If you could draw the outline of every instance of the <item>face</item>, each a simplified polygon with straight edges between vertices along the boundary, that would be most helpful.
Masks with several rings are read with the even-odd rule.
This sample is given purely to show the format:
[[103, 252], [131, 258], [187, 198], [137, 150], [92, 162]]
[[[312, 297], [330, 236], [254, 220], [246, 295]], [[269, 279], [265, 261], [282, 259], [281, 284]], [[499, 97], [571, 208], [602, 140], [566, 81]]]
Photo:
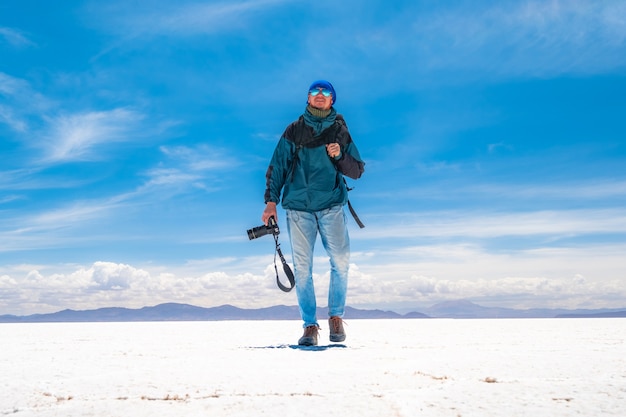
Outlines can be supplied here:
[[332, 94], [326, 96], [321, 92], [325, 90], [320, 87], [313, 89], [319, 91], [316, 95], [312, 95], [309, 91], [308, 98], [308, 104], [315, 108], [322, 110], [327, 110], [331, 108], [332, 104]]

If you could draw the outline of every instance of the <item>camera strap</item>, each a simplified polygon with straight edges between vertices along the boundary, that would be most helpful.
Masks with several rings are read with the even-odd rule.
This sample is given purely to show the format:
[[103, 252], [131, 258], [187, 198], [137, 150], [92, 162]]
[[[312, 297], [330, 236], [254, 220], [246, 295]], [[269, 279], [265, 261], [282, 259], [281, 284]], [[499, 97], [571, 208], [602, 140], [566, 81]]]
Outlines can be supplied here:
[[[286, 292], [290, 292], [295, 286], [295, 280], [294, 275], [290, 267], [287, 263], [282, 253], [278, 240], [278, 236], [274, 235], [275, 244], [275, 248], [274, 265], [276, 273], [276, 279], [277, 285], [282, 291]], [[280, 280], [276, 261], [276, 257], [277, 253], [282, 263], [283, 270], [288, 279], [290, 287], [285, 286]]]

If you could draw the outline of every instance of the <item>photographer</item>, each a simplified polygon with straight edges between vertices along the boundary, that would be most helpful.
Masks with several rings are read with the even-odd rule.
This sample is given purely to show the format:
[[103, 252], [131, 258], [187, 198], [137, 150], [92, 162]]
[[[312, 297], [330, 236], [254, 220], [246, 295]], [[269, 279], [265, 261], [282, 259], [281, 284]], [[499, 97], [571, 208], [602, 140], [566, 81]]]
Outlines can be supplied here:
[[364, 164], [352, 139], [342, 116], [337, 113], [333, 106], [336, 101], [336, 93], [330, 81], [319, 80], [312, 83], [308, 91], [307, 106], [303, 115], [287, 127], [276, 147], [266, 174], [265, 208], [261, 220], [267, 225], [271, 216], [278, 219], [276, 208], [282, 194], [282, 206], [286, 212], [288, 233], [291, 243], [297, 296], [305, 334], [299, 339], [299, 345], [317, 345], [319, 325], [316, 316], [316, 300], [312, 275], [314, 247], [319, 232], [322, 243], [329, 257], [331, 266], [328, 299], [330, 340], [338, 343], [346, 339], [342, 321], [346, 298], [350, 251], [350, 245], [345, 215], [343, 207], [348, 201], [344, 175], [354, 179], [359, 178], [364, 170]]

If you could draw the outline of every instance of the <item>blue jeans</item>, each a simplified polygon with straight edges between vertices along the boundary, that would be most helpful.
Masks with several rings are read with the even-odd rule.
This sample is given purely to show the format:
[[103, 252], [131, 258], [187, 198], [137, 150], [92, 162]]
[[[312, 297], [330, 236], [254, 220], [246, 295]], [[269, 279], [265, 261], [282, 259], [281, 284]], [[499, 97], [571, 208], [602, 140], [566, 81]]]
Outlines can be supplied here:
[[329, 257], [331, 266], [328, 299], [329, 316], [336, 316], [343, 317], [346, 298], [350, 252], [350, 245], [345, 214], [342, 205], [336, 205], [331, 208], [311, 213], [302, 211], [286, 210], [287, 225], [291, 243], [297, 296], [301, 315], [304, 322], [304, 327], [318, 324], [316, 317], [316, 311], [317, 307], [312, 273], [313, 267], [314, 246], [319, 232], [322, 243]]

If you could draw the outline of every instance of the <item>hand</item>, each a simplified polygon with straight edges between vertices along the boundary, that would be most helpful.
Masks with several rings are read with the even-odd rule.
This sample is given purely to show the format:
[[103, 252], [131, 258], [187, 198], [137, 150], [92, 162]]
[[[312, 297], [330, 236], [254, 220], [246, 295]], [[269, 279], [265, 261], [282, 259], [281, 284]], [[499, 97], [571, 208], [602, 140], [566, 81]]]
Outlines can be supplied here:
[[262, 220], [263, 222], [267, 227], [269, 220], [270, 217], [274, 217], [275, 221], [278, 222], [276, 203], [272, 202], [268, 202], [264, 211], [262, 215]]
[[330, 143], [332, 144], [327, 144], [326, 147], [328, 155], [332, 158], [336, 158], [340, 156], [341, 154], [341, 149], [339, 144], [337, 143]]

